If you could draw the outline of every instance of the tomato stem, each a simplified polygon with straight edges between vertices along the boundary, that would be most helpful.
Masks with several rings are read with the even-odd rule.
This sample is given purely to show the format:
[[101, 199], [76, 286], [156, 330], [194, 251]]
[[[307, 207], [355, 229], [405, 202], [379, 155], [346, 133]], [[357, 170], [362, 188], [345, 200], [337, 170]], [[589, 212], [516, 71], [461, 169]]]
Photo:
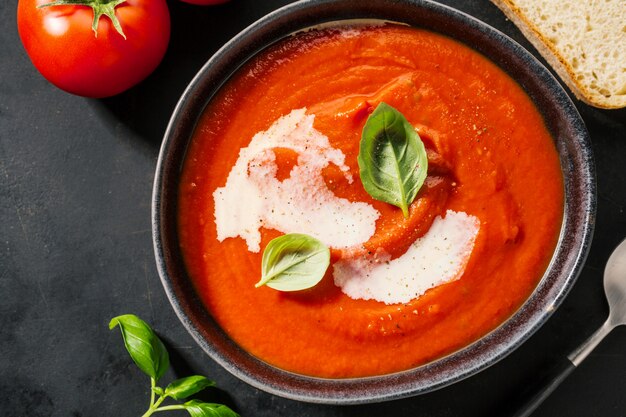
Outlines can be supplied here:
[[102, 15], [107, 16], [111, 21], [114, 27], [119, 34], [126, 39], [125, 35], [118, 19], [115, 13], [115, 8], [127, 0], [58, 0], [38, 6], [37, 8], [68, 5], [92, 7], [94, 15], [92, 25], [92, 29], [96, 37], [97, 37], [98, 24]]

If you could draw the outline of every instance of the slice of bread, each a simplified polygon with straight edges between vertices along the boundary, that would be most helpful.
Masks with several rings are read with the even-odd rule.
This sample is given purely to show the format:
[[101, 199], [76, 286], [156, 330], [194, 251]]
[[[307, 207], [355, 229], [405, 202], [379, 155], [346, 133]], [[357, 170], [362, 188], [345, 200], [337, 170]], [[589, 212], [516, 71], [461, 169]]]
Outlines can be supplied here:
[[617, 108], [626, 107], [626, 0], [492, 0], [521, 31], [542, 55], [579, 99], [593, 106], [603, 108]]

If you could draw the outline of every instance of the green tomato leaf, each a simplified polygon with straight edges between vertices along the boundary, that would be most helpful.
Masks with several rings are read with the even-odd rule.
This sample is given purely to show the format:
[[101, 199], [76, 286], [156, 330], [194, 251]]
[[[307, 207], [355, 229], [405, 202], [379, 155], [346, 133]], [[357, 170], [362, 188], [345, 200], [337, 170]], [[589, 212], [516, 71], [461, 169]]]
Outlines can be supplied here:
[[423, 184], [427, 174], [428, 162], [425, 147], [414, 128], [400, 112], [385, 103], [381, 102], [367, 120], [363, 129], [358, 158], [361, 180], [365, 189], [374, 199], [389, 203], [401, 208], [405, 218], [408, 217], [408, 209]]
[[183, 405], [186, 410], [187, 410], [191, 417], [238, 417], [240, 416], [228, 407], [221, 404], [207, 403], [197, 400], [191, 400]]
[[172, 398], [176, 400], [182, 400], [208, 387], [216, 385], [215, 383], [203, 376], [196, 375], [175, 380], [168, 385], [165, 389], [164, 395]]
[[269, 242], [264, 251], [262, 259], [262, 277], [255, 287], [266, 285], [271, 288], [282, 291], [296, 291], [310, 288], [320, 282], [329, 266], [330, 258], [330, 251], [322, 242], [310, 236], [303, 234], [292, 233], [278, 237]]
[[108, 327], [112, 329], [119, 325], [126, 348], [134, 362], [144, 373], [158, 381], [165, 372], [169, 366], [169, 355], [164, 345], [148, 324], [143, 321], [135, 315], [129, 314], [116, 317], [111, 320]]

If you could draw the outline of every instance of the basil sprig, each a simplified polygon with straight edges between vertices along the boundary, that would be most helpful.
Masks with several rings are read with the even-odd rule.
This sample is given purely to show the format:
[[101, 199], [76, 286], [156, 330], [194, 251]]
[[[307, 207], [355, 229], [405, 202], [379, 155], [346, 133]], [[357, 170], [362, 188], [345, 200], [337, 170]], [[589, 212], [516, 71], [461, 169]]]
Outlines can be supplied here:
[[266, 285], [271, 288], [282, 291], [296, 291], [311, 288], [321, 281], [330, 263], [330, 251], [322, 242], [308, 235], [294, 233], [281, 236], [270, 241], [264, 251], [262, 259], [262, 276], [256, 287]]
[[383, 102], [381, 102], [367, 120], [363, 129], [360, 144], [358, 159], [361, 180], [365, 189], [374, 199], [392, 204], [402, 209], [404, 216], [408, 218], [408, 208], [417, 195], [426, 178], [428, 163], [426, 151], [423, 143], [414, 128], [399, 111]]
[[208, 387], [215, 386], [214, 382], [203, 376], [197, 375], [181, 378], [172, 382], [164, 389], [155, 385], [169, 367], [169, 355], [164, 345], [148, 324], [135, 315], [128, 314], [113, 318], [108, 325], [111, 330], [119, 326], [127, 350], [133, 360], [141, 370], [151, 378], [151, 396], [149, 408], [141, 417], [147, 417], [158, 411], [177, 410], [186, 410], [191, 417], [239, 417], [236, 413], [226, 406], [221, 404], [207, 403], [194, 399], [181, 404], [161, 406], [162, 402], [169, 398], [176, 400], [184, 400]]

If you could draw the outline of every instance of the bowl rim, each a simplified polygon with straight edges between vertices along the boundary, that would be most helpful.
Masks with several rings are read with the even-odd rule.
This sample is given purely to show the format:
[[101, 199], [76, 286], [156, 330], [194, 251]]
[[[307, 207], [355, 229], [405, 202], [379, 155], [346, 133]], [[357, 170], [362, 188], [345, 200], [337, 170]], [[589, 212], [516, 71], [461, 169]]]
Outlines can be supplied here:
[[[279, 8], [247, 27], [222, 47], [208, 60], [189, 84], [177, 104], [167, 127], [157, 162], [152, 196], [152, 236], [158, 272], [168, 299], [185, 328], [208, 355], [233, 375], [253, 386], [272, 394], [300, 401], [330, 404], [358, 404], [397, 399], [433, 391], [473, 375], [497, 362], [515, 350], [548, 320], [570, 290], [581, 271], [590, 247], [595, 221], [596, 198], [595, 171], [589, 136], [578, 111], [559, 83], [537, 59], [520, 45], [498, 30], [467, 14], [445, 5], [427, 0], [303, 0]], [[554, 138], [561, 161], [566, 196], [562, 226], [556, 250], [546, 272], [531, 295], [513, 315], [498, 327], [471, 344], [446, 356], [416, 368], [391, 374], [361, 378], [331, 379], [312, 377], [284, 371], [255, 358], [236, 345], [212, 319], [193, 290], [185, 273], [176, 238], [174, 214], [176, 202], [169, 194], [180, 171], [187, 143], [206, 104], [219, 89], [246, 61], [272, 43], [317, 24], [303, 26], [302, 22], [322, 24], [333, 21], [374, 18], [395, 21], [402, 9], [413, 12], [399, 22], [434, 31], [456, 39], [483, 54], [510, 75], [514, 68], [527, 78], [516, 79], [529, 93], [535, 102], [552, 106], [547, 110], [539, 109]], [[437, 28], [433, 22], [414, 23], [425, 16], [437, 16]], [[556, 123], [548, 120], [548, 116], [558, 116]]]

